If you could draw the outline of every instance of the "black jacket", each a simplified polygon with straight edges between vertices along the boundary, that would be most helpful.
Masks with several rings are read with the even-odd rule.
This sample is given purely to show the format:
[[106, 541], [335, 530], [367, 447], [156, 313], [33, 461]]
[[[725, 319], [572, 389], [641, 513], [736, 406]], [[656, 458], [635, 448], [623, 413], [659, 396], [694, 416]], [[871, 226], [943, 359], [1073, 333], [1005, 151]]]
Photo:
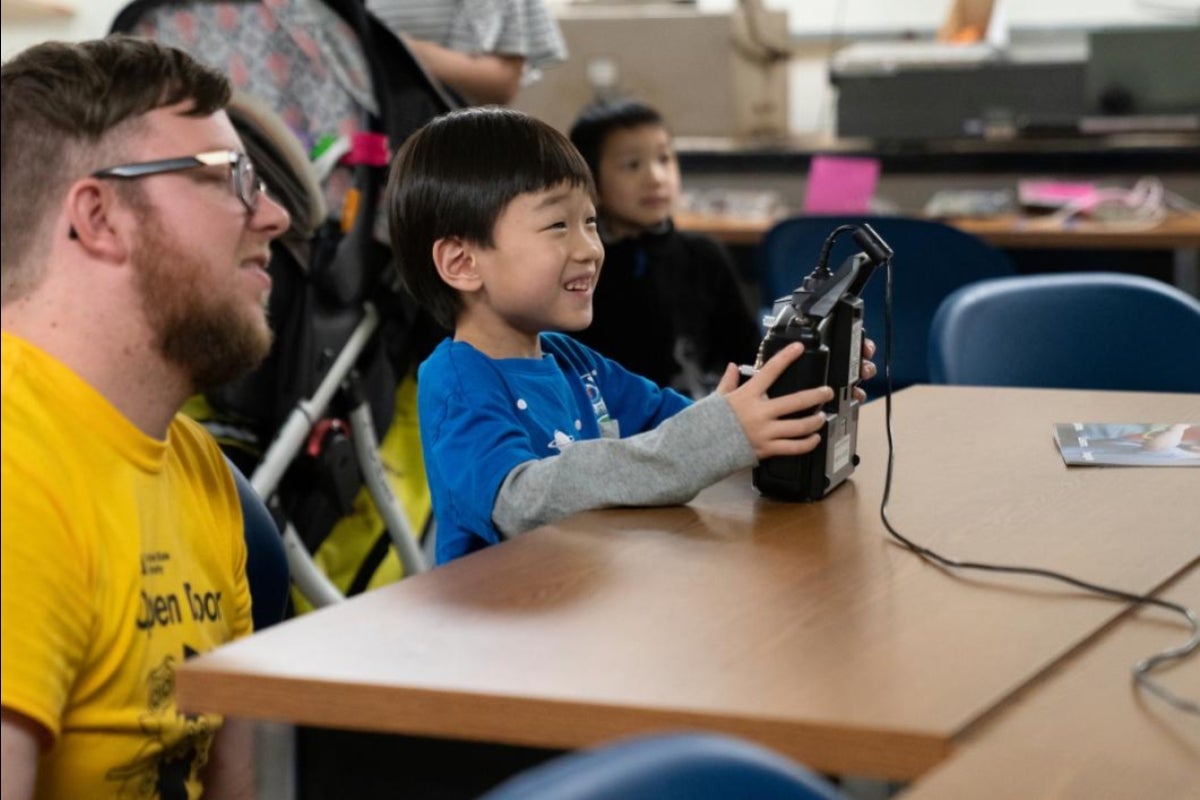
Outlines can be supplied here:
[[751, 363], [759, 342], [759, 328], [750, 311], [727, 250], [706, 236], [678, 231], [669, 222], [663, 230], [605, 243], [605, 259], [594, 301], [594, 321], [588, 329], [575, 336], [604, 355], [663, 386], [673, 387], [694, 396], [712, 391], [727, 363]]

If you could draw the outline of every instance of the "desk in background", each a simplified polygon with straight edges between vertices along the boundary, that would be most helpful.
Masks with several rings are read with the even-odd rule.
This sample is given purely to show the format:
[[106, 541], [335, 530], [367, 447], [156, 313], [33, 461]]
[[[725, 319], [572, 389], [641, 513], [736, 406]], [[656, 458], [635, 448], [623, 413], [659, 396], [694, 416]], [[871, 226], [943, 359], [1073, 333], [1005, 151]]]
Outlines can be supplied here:
[[1194, 296], [1200, 295], [1200, 212], [1183, 213], [1175, 212], [1153, 228], [1109, 228], [1093, 223], [1082, 223], [1065, 226], [1048, 225], [1038, 219], [1007, 216], [992, 218], [962, 218], [946, 220], [950, 224], [979, 237], [998, 248], [1014, 250], [1044, 249], [1048, 250], [1171, 251], [1171, 283]]
[[1011, 215], [988, 218], [954, 218], [944, 222], [983, 239], [995, 247], [1016, 249], [1025, 248], [1124, 249], [1144, 250], [1157, 249], [1200, 249], [1200, 212], [1188, 213], [1173, 213], [1158, 225], [1148, 228], [1107, 227], [1097, 223], [1084, 223], [1072, 225], [1051, 225], [1042, 220]]
[[832, 138], [824, 136], [799, 136], [769, 141], [743, 139], [678, 137], [675, 142], [682, 172], [690, 189], [771, 189], [780, 193], [785, 206], [797, 208], [802, 206], [811, 159], [818, 154], [877, 158], [882, 163], [878, 194], [904, 209], [920, 209], [935, 191], [950, 188], [978, 189], [1014, 187], [1019, 179], [1034, 177], [1098, 180], [1132, 185], [1140, 176], [1157, 175], [1167, 188], [1195, 202], [1200, 198], [1200, 131], [1040, 138], [1032, 137], [1001, 140], [974, 138], [878, 141], [862, 138]]
[[[759, 498], [742, 472], [710, 488], [685, 507], [592, 511], [189, 660], [176, 675], [180, 708], [305, 724], [555, 748], [579, 748], [635, 732], [684, 728], [711, 729], [748, 737], [824, 772], [914, 780], [950, 756], [964, 737], [1123, 612], [1123, 606], [1038, 580], [947, 574], [891, 543], [878, 514], [886, 455], [882, 402], [863, 407], [859, 451], [864, 461], [851, 481], [817, 504], [786, 504]], [[903, 532], [949, 555], [1039, 565], [1138, 592], [1153, 591], [1197, 557], [1195, 470], [1180, 469], [1066, 469], [1052, 441], [1052, 423], [1063, 421], [1200, 420], [1200, 396], [921, 386], [897, 395], [894, 428], [899, 450], [890, 518]]]
[[[1159, 225], [1149, 229], [1103, 228], [1096, 225], [1052, 226], [1035, 218], [1023, 218], [1013, 215], [990, 218], [957, 218], [944, 221], [1001, 249], [1102, 250], [1174, 250], [1173, 283], [1194, 296], [1200, 296], [1200, 262], [1196, 259], [1200, 248], [1200, 212], [1174, 213]], [[764, 218], [741, 218], [681, 211], [674, 218], [680, 229], [704, 233], [731, 245], [755, 246], [777, 220]]]
[[[1187, 214], [1174, 213], [1156, 227], [1145, 229], [1107, 229], [1094, 225], [1058, 226], [1047, 225], [1035, 218], [1024, 218], [1011, 215], [989, 218], [952, 218], [943, 221], [1000, 248], [1129, 249], [1200, 249], [1200, 212]], [[779, 219], [747, 218], [682, 211], [673, 218], [681, 229], [707, 234], [728, 244], [756, 245]]]
[[[1200, 130], [1082, 136], [1028, 137], [992, 140], [976, 138], [913, 140], [879, 140], [808, 136], [769, 141], [680, 137], [675, 141], [687, 189], [702, 194], [730, 191], [773, 191], [785, 208], [803, 208], [811, 159], [818, 154], [878, 158], [882, 167], [876, 195], [906, 213], [917, 213], [938, 190], [1013, 189], [1021, 179], [1038, 178], [1097, 181], [1109, 185], [1132, 185], [1142, 176], [1158, 176], [1166, 189], [1200, 203]], [[1200, 220], [1196, 216], [1182, 227], [1183, 242], [1121, 235], [1093, 245], [1077, 235], [1039, 244], [1021, 229], [984, 231], [982, 235], [1010, 238], [996, 246], [1008, 248], [1019, 271], [1104, 270], [1135, 272], [1170, 282], [1200, 297]], [[714, 233], [734, 245], [744, 275], [753, 278], [746, 249], [760, 238], [751, 227], [739, 222], [720, 225]]]

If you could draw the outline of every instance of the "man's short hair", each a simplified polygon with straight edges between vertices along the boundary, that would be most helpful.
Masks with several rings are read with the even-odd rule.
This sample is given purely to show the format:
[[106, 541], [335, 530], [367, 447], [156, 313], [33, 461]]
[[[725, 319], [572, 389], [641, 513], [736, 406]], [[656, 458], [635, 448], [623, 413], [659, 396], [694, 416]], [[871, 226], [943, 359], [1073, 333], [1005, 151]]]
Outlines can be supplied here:
[[121, 154], [120, 142], [108, 140], [115, 129], [161, 107], [190, 102], [189, 116], [205, 117], [226, 107], [232, 89], [223, 74], [196, 61], [184, 52], [149, 40], [125, 36], [76, 43], [50, 42], [32, 46], [0, 67], [0, 171], [3, 180], [0, 195], [0, 225], [4, 233], [0, 250], [0, 282], [4, 304], [26, 293], [40, 281], [39, 265], [27, 263], [47, 220], [53, 217], [52, 208], [72, 182], [106, 165], [99, 160]]
[[598, 175], [600, 157], [605, 143], [614, 130], [635, 128], [647, 125], [666, 126], [664, 119], [657, 110], [639, 101], [630, 98], [593, 103], [583, 109], [570, 128], [569, 138], [582, 155], [594, 175]]
[[431, 254], [437, 240], [454, 236], [484, 247], [493, 247], [494, 224], [510, 202], [519, 195], [546, 190], [564, 184], [584, 188], [594, 197], [593, 181], [586, 163], [564, 135], [540, 120], [511, 109], [484, 107], [455, 111], [432, 120], [407, 141], [393, 160], [385, 198], [391, 239], [405, 287], [440, 324], [451, 329], [462, 306], [461, 295], [441, 280]]

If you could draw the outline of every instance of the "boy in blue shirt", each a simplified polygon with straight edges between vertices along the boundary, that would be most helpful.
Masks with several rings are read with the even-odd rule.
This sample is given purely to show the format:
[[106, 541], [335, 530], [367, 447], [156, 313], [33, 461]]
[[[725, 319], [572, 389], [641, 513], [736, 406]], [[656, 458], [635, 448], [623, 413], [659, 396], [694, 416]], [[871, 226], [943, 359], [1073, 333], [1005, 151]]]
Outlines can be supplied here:
[[803, 349], [797, 344], [783, 350], [740, 387], [736, 367], [730, 364], [715, 394], [696, 402], [628, 371], [562, 333], [585, 329], [592, 321], [592, 300], [604, 257], [597, 227], [591, 171], [571, 143], [552, 127], [517, 111], [487, 107], [458, 111], [433, 120], [408, 140], [392, 164], [386, 197], [392, 241], [403, 280], [416, 299], [453, 332], [419, 368], [418, 415], [437, 527], [437, 562], [442, 563], [571, 514], [601, 507], [684, 503], [714, 481], [767, 457], [804, 454], [817, 446], [821, 412], [789, 419], [785, 417], [819, 406], [833, 396], [826, 386], [771, 399], [766, 390]]

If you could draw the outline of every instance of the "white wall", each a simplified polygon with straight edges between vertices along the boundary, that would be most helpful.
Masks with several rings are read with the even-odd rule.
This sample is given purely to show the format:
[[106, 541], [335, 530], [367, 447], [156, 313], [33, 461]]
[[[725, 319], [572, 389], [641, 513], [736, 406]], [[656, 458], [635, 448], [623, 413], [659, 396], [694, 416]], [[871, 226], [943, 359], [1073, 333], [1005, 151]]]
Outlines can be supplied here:
[[127, 5], [128, 0], [60, 0], [59, 5], [68, 5], [75, 9], [74, 15], [66, 18], [51, 18], [35, 21], [15, 21], [5, 20], [0, 32], [0, 58], [6, 60], [32, 44], [51, 39], [68, 40], [79, 40], [98, 37], [105, 35], [118, 11]]
[[[827, 35], [841, 33], [893, 34], [907, 32], [931, 32], [938, 28], [954, 0], [763, 0], [765, 7], [789, 10], [789, 28], [795, 35]], [[1005, 12], [1013, 28], [1049, 28], [1088, 29], [1113, 25], [1146, 25], [1187, 19], [1200, 23], [1200, 3], [1195, 0], [996, 0], [997, 5], [1003, 2]], [[729, 11], [738, 0], [697, 0], [701, 10]]]
[[[793, 35], [810, 38], [812, 54], [795, 60], [790, 69], [789, 126], [794, 133], [828, 132], [832, 125], [832, 95], [825, 78], [825, 54], [820, 40], [832, 36], [843, 43], [860, 33], [872, 36], [898, 35], [907, 32], [930, 33], [939, 26], [953, 0], [763, 0], [768, 8], [786, 8], [789, 12], [789, 26]], [[1013, 30], [1065, 29], [1075, 31], [1115, 24], [1156, 24], [1176, 20], [1182, 15], [1165, 12], [1162, 8], [1189, 10], [1193, 21], [1200, 21], [1200, 2], [1194, 0], [996, 0], [1004, 3]], [[128, 0], [65, 0], [77, 10], [72, 18], [30, 22], [6, 22], [0, 30], [0, 56], [6, 59], [31, 44], [51, 38], [74, 40], [105, 35], [116, 13], [125, 6]], [[729, 11], [738, 0], [698, 0], [701, 11]], [[563, 5], [567, 0], [548, 0], [552, 6]]]
[[[764, 0], [766, 7], [789, 10], [789, 26], [793, 34], [811, 36], [865, 33], [880, 35], [909, 31], [928, 32], [937, 29], [953, 0]], [[1200, 22], [1200, 2], [1196, 0], [996, 0], [1003, 3], [1013, 28], [1065, 28], [1084, 29], [1116, 24], [1152, 24], [1183, 19]], [[31, 23], [6, 21], [0, 33], [0, 56], [7, 58], [30, 44], [50, 38], [79, 39], [103, 35], [117, 12], [126, 5], [127, 0], [58, 0], [75, 8], [75, 15], [69, 19]], [[729, 11], [738, 0], [697, 0], [700, 10]], [[570, 0], [547, 0], [552, 5], [563, 5]], [[1179, 9], [1173, 13], [1164, 9]]]

